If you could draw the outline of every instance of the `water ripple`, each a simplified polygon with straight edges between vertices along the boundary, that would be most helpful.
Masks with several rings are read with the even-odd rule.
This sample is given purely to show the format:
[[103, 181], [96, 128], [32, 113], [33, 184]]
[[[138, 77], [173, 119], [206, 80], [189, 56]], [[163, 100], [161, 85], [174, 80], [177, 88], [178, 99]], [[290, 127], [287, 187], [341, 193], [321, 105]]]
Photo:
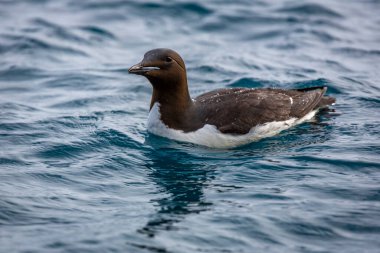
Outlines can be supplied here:
[[[33, 0], [7, 1], [0, 2], [0, 174], [0, 243], [2, 252], [272, 252], [379, 252], [380, 151], [379, 108], [380, 99], [378, 15], [379, 1], [275, 1], [169, 1]], [[128, 75], [128, 68], [139, 61], [147, 50], [158, 47], [169, 47], [179, 52], [186, 62], [190, 93], [195, 96], [212, 89], [234, 87], [259, 88], [263, 87], [302, 88], [313, 86], [328, 86], [328, 94], [337, 98], [336, 105], [319, 113], [313, 120], [272, 137], [234, 149], [217, 150], [150, 135], [146, 129], [152, 87], [144, 78]]]
[[342, 18], [343, 16], [334, 10], [325, 6], [319, 4], [305, 3], [307, 4], [303, 4], [295, 6], [283, 8], [279, 9], [278, 11], [282, 12], [298, 14], [298, 15], [313, 16], [325, 16], [331, 18]]
[[0, 48], [0, 54], [8, 54], [13, 53], [17, 54], [19, 53], [30, 54], [34, 54], [38, 52], [42, 53], [47, 52], [53, 52], [57, 53], [70, 54], [74, 55], [87, 57], [87, 54], [81, 50], [70, 47], [62, 46], [55, 44], [47, 42], [47, 41], [32, 37], [27, 36], [13, 35], [2, 35], [1, 37], [7, 40], [10, 43], [7, 45], [2, 45]]

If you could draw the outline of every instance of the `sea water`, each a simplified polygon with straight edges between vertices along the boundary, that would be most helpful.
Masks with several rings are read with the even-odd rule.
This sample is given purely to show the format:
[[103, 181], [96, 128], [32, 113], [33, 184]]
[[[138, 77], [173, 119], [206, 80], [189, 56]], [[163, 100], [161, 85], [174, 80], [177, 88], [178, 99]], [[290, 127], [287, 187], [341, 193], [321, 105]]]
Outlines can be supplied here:
[[[375, 0], [351, 1], [328, 0], [232, 1], [149, 1], [1, 0], [0, 5], [0, 252], [263, 252], [380, 252], [380, 95], [380, 2]], [[144, 77], [128, 75], [127, 68], [141, 60], [147, 50], [165, 46], [179, 52], [186, 62], [191, 96], [196, 96], [212, 89], [240, 87], [257, 88], [267, 87], [298, 88], [323, 85], [328, 87], [328, 95], [337, 97], [337, 103], [328, 111], [320, 112], [314, 120], [284, 131], [278, 135], [236, 148], [216, 149], [171, 140], [151, 135], [146, 131], [152, 87]]]

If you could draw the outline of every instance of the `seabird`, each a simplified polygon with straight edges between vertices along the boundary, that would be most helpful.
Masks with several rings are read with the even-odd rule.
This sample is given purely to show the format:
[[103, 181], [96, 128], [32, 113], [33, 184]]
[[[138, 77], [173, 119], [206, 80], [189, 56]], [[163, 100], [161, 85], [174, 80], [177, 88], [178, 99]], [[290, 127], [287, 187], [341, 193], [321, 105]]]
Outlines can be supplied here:
[[272, 136], [283, 130], [312, 118], [319, 109], [335, 103], [335, 98], [324, 95], [328, 87], [313, 87], [301, 89], [292, 89], [288, 90], [271, 88], [254, 89], [246, 88], [226, 88], [214, 90], [203, 94], [191, 100], [188, 88], [185, 64], [180, 55], [171, 49], [160, 48], [148, 51], [141, 62], [131, 67], [129, 73], [145, 76], [153, 86], [153, 92], [150, 105], [150, 112], [148, 122], [148, 131], [154, 134], [182, 141], [191, 142], [212, 147], [233, 147], [266, 137]]

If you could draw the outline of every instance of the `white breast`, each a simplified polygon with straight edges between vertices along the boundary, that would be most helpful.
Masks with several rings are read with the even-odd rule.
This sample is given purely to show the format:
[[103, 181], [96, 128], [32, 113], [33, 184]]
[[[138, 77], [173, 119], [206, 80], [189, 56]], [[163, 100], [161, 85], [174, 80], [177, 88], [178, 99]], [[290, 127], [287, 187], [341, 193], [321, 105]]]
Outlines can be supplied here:
[[284, 121], [276, 121], [253, 127], [247, 134], [241, 135], [222, 134], [215, 126], [206, 124], [204, 127], [193, 132], [186, 133], [182, 131], [168, 128], [161, 120], [159, 106], [160, 108], [160, 103], [155, 103], [149, 114], [148, 123], [148, 131], [154, 134], [179, 141], [188, 142], [215, 148], [229, 148], [238, 146], [252, 142], [264, 138], [273, 136], [284, 130], [313, 118], [317, 111], [316, 109], [300, 119], [294, 118]]

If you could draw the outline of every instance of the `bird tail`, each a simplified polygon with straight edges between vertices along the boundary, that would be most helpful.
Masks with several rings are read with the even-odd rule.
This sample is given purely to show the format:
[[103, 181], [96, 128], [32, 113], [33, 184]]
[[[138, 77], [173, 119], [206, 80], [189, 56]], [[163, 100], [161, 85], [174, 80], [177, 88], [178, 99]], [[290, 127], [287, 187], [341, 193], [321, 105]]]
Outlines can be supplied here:
[[[323, 95], [319, 102], [315, 107], [315, 109], [320, 108], [326, 107], [335, 103], [336, 101], [336, 99], [334, 97], [328, 96]], [[305, 92], [314, 91], [312, 90], [322, 89], [323, 91], [323, 93], [324, 95], [327, 90], [327, 87], [325, 86], [317, 86], [313, 87], [309, 87], [307, 88], [295, 89], [298, 91]]]

